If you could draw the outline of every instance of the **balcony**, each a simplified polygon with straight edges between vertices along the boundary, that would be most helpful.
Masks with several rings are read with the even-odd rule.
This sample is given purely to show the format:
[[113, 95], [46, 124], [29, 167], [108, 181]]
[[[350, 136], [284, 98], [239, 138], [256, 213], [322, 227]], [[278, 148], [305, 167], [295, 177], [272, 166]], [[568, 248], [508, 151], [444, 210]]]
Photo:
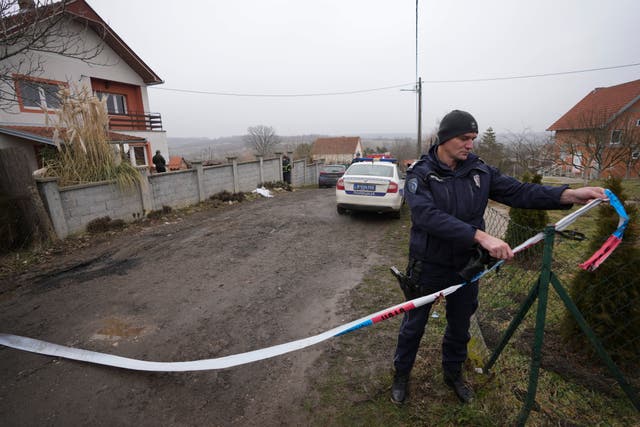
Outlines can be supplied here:
[[124, 115], [109, 115], [109, 129], [115, 131], [133, 130], [144, 131], [163, 131], [161, 115], [159, 113], [131, 113]]

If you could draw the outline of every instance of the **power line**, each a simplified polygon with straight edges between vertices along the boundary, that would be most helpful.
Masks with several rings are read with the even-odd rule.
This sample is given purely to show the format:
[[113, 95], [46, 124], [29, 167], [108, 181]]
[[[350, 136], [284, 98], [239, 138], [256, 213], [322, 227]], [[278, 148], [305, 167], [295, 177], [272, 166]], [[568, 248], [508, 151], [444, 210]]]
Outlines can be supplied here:
[[[271, 97], [282, 98], [305, 97], [328, 96], [346, 95], [366, 93], [387, 90], [408, 87], [415, 91], [416, 81], [411, 83], [401, 84], [375, 88], [367, 89], [318, 93], [282, 94], [261, 94], [232, 92], [210, 91], [204, 91], [150, 86], [151, 89], [185, 93], [222, 96], [245, 97]], [[422, 80], [422, 84], [433, 84], [458, 83], [495, 81], [547, 77], [583, 73], [640, 66], [640, 62], [630, 64], [577, 70], [548, 73], [484, 78], [466, 79], [440, 80]]]
[[565, 75], [607, 70], [615, 69], [638, 66], [640, 65], [640, 63], [634, 63], [632, 64], [628, 64], [615, 66], [595, 68], [560, 72], [525, 75], [515, 76], [499, 77], [487, 78], [467, 79], [445, 80], [424, 80], [423, 83], [450, 83], [473, 82], [493, 81], [502, 80], [508, 80], [532, 78]]
[[188, 93], [225, 96], [246, 97], [302, 97], [325, 96], [345, 95], [365, 93], [400, 88], [410, 86], [415, 86], [415, 81], [410, 83], [402, 84], [370, 89], [355, 90], [334, 92], [320, 93], [283, 94], [263, 94], [241, 93], [210, 91], [203, 91], [180, 89], [155, 87], [154, 85], [149, 87], [153, 89], [170, 91]]

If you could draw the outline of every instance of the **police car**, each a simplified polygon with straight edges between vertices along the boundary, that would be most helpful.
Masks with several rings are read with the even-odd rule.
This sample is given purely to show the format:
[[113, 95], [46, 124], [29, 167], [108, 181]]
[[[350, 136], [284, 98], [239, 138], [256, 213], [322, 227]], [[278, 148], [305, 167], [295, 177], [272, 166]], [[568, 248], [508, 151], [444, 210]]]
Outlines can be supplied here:
[[356, 158], [336, 184], [336, 190], [337, 212], [342, 215], [348, 211], [369, 211], [383, 213], [390, 213], [396, 217], [400, 217], [400, 210], [404, 201], [404, 181], [399, 172], [396, 160], [387, 158]]

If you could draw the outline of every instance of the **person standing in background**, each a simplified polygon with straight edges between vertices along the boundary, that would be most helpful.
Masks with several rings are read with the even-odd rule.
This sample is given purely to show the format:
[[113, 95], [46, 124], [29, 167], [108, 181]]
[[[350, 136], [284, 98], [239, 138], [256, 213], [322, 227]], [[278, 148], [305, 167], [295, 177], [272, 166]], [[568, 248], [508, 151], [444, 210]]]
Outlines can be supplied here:
[[156, 170], [156, 172], [161, 173], [166, 172], [166, 162], [164, 158], [161, 154], [160, 150], [157, 150], [155, 155], [153, 156], [152, 161], [154, 163]]
[[282, 165], [283, 175], [283, 179], [286, 183], [291, 184], [291, 176], [292, 166], [291, 162], [289, 158], [285, 153], [283, 156]]

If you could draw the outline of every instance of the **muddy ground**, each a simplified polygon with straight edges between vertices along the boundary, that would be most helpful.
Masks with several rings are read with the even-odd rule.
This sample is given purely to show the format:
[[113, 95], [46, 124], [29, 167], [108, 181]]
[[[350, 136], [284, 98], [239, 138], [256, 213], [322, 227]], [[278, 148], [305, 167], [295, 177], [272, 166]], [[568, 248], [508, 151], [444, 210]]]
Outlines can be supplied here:
[[[61, 344], [138, 359], [157, 361], [182, 361], [214, 358], [261, 348], [313, 335], [354, 319], [339, 317], [337, 308], [367, 269], [380, 260], [380, 238], [392, 220], [378, 215], [337, 215], [333, 190], [305, 189], [256, 200], [190, 213], [175, 213], [152, 223], [137, 224], [115, 234], [83, 239], [84, 244], [48, 255], [47, 262], [0, 281], [0, 332], [22, 335]], [[142, 425], [146, 426], [219, 425], [305, 425], [313, 411], [304, 404], [312, 379], [322, 374], [314, 363], [331, 344], [325, 343], [264, 361], [222, 370], [179, 373], [155, 373], [131, 371], [43, 356], [0, 347], [0, 419], [3, 425]]]

